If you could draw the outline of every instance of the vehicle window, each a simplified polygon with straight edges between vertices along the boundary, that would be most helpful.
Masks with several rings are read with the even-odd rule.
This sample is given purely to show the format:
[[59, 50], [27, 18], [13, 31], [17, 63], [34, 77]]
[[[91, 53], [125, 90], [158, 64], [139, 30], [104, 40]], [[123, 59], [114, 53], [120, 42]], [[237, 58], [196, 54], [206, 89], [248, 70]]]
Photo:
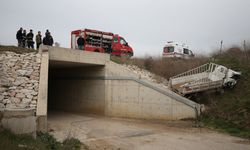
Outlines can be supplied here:
[[122, 38], [120, 38], [120, 44], [125, 45], [126, 45], [127, 42]]
[[118, 43], [118, 38], [116, 36], [114, 39], [114, 43]]
[[192, 51], [190, 50], [189, 49], [189, 54], [192, 55], [194, 55]]
[[185, 54], [189, 54], [189, 50], [185, 48], [183, 50], [184, 55]]
[[174, 47], [165, 47], [164, 52], [169, 53], [174, 52]]

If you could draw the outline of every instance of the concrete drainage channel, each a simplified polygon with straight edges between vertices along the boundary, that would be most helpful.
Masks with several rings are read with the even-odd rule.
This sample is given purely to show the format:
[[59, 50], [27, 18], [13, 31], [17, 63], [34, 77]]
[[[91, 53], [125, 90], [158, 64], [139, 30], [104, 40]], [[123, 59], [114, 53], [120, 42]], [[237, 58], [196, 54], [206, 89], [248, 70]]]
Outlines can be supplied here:
[[109, 55], [105, 54], [81, 51], [63, 48], [42, 46], [40, 50], [42, 57], [41, 61], [40, 76], [38, 96], [36, 109], [32, 116], [36, 117], [35, 130], [47, 132], [47, 119], [50, 115], [49, 111], [62, 111], [76, 113], [95, 114], [105, 116], [130, 118], [149, 119], [172, 120], [177, 120], [187, 118], [195, 118], [200, 112], [200, 105], [189, 100], [174, 93], [169, 90], [158, 87], [152, 83], [140, 79], [139, 75], [131, 73], [122, 66], [114, 63], [109, 59]]

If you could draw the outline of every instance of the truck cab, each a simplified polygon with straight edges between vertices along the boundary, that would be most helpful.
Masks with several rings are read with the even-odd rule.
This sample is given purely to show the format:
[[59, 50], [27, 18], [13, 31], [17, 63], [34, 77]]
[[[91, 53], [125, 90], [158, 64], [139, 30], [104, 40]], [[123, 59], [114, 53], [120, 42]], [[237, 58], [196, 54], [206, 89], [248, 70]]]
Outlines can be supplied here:
[[193, 52], [189, 49], [187, 45], [183, 44], [179, 44], [175, 42], [171, 41], [170, 42], [166, 42], [168, 43], [164, 46], [162, 56], [166, 58], [181, 58], [188, 59], [194, 57], [194, 56]]
[[112, 55], [120, 56], [124, 55], [131, 56], [129, 57], [133, 56], [133, 50], [129, 45], [124, 38], [118, 35], [114, 35], [113, 41], [112, 44]]

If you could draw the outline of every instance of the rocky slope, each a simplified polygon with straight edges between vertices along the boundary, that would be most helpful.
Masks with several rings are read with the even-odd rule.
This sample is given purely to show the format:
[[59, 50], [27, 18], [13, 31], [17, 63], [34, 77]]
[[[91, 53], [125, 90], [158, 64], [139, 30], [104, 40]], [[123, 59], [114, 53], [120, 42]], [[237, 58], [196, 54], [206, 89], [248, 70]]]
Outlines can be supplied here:
[[134, 65], [130, 65], [124, 64], [123, 67], [124, 65], [127, 69], [128, 70], [134, 73], [139, 75], [141, 79], [144, 79], [150, 81], [159, 85], [165, 88], [168, 88], [168, 80], [164, 78], [150, 72], [144, 69], [139, 68], [139, 67]]
[[40, 68], [41, 58], [40, 54], [34, 53], [19, 54], [12, 52], [5, 51], [0, 54], [0, 109], [6, 108], [11, 109], [34, 108], [36, 107], [38, 91], [39, 80]]

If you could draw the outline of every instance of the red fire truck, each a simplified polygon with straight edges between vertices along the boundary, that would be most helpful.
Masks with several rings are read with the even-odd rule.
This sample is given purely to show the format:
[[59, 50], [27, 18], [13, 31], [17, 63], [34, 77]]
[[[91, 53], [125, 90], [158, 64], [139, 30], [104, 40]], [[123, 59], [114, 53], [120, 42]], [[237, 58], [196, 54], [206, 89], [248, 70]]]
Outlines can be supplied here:
[[71, 32], [71, 48], [74, 49], [79, 49], [77, 44], [77, 40], [81, 34], [84, 39], [85, 43], [84, 48], [84, 50], [88, 51], [104, 53], [109, 53], [113, 55], [122, 56], [122, 55], [133, 56], [133, 50], [128, 44], [123, 37], [119, 36], [119, 35], [108, 32], [99, 31], [97, 30], [88, 29], [85, 29], [81, 30], [76, 30]]

